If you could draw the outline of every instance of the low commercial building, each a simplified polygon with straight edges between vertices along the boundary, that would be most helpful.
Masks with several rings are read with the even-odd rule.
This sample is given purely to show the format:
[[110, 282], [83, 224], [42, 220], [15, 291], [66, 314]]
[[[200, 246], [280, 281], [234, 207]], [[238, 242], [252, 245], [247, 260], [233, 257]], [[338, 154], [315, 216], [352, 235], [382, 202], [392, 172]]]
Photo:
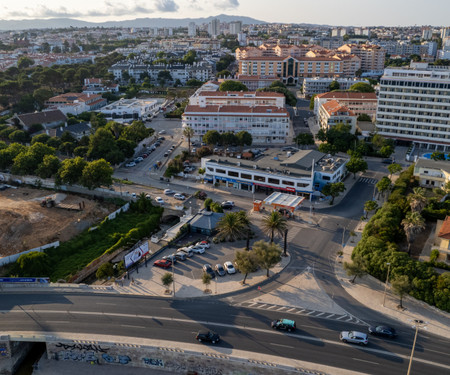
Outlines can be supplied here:
[[318, 94], [325, 93], [330, 91], [330, 85], [333, 81], [337, 81], [339, 84], [339, 90], [347, 90], [353, 85], [357, 83], [368, 83], [370, 82], [364, 79], [336, 78], [326, 78], [316, 77], [314, 78], [305, 78], [302, 85], [303, 93], [307, 98], [312, 97], [312, 95]]
[[318, 111], [318, 123], [321, 129], [327, 130], [336, 125], [342, 123], [351, 126], [351, 132], [355, 134], [356, 128], [357, 117], [354, 112], [350, 110], [345, 106], [336, 101], [337, 100], [332, 100], [327, 102], [320, 105]]
[[48, 99], [45, 103], [46, 107], [50, 109], [58, 109], [67, 115], [69, 113], [74, 115], [78, 115], [84, 112], [94, 111], [101, 108], [107, 104], [107, 100], [100, 95], [96, 94], [84, 93], [66, 93]]
[[208, 182], [246, 191], [271, 193], [276, 192], [286, 192], [298, 195], [307, 196], [321, 190], [324, 185], [341, 181], [345, 176], [347, 159], [330, 156], [315, 150], [303, 150], [293, 153], [270, 152], [254, 160], [248, 160], [218, 156], [202, 158], [202, 166], [205, 170], [204, 179]]
[[160, 107], [156, 99], [120, 99], [120, 100], [110, 104], [102, 108], [99, 112], [103, 113], [108, 120], [113, 120], [119, 122], [126, 122], [136, 120], [141, 120], [145, 117], [158, 111]]
[[450, 179], [450, 165], [449, 161], [437, 161], [429, 159], [419, 158], [416, 163], [414, 169], [414, 175], [419, 181], [420, 186], [427, 188], [443, 188]]

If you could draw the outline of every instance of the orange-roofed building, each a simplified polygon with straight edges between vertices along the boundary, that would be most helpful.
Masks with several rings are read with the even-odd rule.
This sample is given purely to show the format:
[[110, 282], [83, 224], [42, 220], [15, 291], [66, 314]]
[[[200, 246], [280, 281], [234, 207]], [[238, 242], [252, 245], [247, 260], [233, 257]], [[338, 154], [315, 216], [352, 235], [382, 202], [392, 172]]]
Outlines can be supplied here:
[[440, 253], [440, 257], [439, 257], [438, 261], [443, 261], [450, 262], [450, 216], [446, 216], [444, 220], [438, 220], [436, 224], [436, 235], [433, 247], [438, 249]]
[[351, 132], [355, 134], [357, 115], [353, 111], [349, 109], [344, 105], [335, 100], [331, 100], [320, 105], [318, 113], [318, 120], [320, 128], [327, 130], [336, 125], [342, 123], [351, 126]]

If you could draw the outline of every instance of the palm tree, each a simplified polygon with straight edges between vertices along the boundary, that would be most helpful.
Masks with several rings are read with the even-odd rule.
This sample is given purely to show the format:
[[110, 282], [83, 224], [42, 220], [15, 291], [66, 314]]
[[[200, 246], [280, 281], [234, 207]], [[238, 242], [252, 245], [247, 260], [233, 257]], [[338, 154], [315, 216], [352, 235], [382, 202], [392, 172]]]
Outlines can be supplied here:
[[263, 231], [266, 235], [270, 236], [270, 242], [273, 243], [275, 233], [281, 237], [283, 236], [284, 232], [287, 228], [287, 220], [283, 217], [281, 213], [277, 211], [272, 211], [270, 215], [265, 217], [263, 220], [262, 227]]
[[239, 212], [232, 212], [224, 215], [219, 221], [217, 225], [218, 237], [224, 240], [231, 241], [238, 240], [236, 239], [244, 238], [248, 230], [248, 225], [243, 221], [242, 216]]
[[194, 135], [194, 130], [190, 127], [185, 127], [183, 130], [183, 134], [188, 140], [188, 146], [189, 156], [191, 152], [191, 139]]
[[406, 216], [401, 223], [405, 232], [407, 238], [408, 246], [408, 254], [410, 254], [410, 250], [411, 244], [418, 233], [425, 229], [425, 219], [421, 216], [419, 212], [409, 212]]
[[413, 189], [413, 193], [409, 194], [408, 196], [408, 200], [412, 211], [420, 213], [425, 207], [427, 202], [427, 199], [425, 195], [425, 191], [423, 188], [417, 187]]

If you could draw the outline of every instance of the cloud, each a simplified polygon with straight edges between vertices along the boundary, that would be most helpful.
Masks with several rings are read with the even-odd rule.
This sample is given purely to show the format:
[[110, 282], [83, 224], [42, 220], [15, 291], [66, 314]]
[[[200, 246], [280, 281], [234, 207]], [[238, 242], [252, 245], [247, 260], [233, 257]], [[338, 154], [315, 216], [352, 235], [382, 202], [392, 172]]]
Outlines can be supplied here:
[[173, 0], [158, 0], [155, 4], [156, 10], [162, 12], [176, 12], [179, 8], [178, 4]]
[[215, 3], [215, 5], [216, 7], [224, 10], [229, 9], [234, 9], [240, 6], [239, 0], [221, 0]]

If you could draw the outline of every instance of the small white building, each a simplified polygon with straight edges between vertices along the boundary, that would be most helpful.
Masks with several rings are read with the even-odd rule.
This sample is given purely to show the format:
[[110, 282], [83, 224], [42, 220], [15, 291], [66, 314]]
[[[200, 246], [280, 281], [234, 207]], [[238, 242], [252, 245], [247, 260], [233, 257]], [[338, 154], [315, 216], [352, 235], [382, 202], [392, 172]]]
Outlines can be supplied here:
[[353, 85], [357, 83], [369, 83], [369, 81], [365, 79], [337, 78], [326, 78], [316, 77], [314, 78], [305, 78], [302, 85], [304, 97], [312, 97], [312, 95], [324, 93], [331, 91], [329, 90], [330, 84], [334, 81], [338, 82], [340, 87], [338, 88], [341, 90], [347, 90]]
[[136, 120], [142, 120], [146, 116], [156, 113], [159, 109], [159, 105], [156, 99], [135, 99], [121, 99], [102, 108], [99, 112], [103, 113], [107, 120], [113, 120], [117, 122], [126, 122]]

